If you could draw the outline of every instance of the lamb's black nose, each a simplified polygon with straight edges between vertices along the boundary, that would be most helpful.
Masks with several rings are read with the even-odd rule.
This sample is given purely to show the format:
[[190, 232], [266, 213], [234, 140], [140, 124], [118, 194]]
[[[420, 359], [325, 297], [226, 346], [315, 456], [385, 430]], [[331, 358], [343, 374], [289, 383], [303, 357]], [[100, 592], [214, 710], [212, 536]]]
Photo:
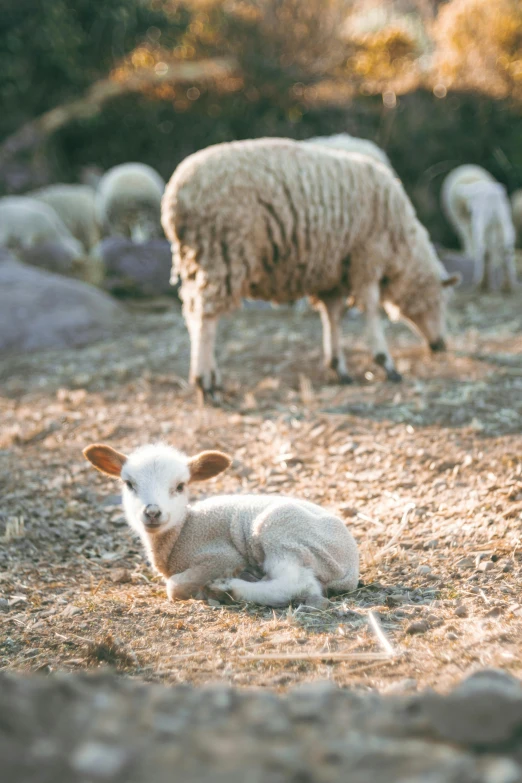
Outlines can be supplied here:
[[430, 349], [434, 352], [441, 352], [446, 351], [447, 347], [445, 342], [443, 338], [439, 338], [439, 339], [430, 344]]
[[148, 504], [144, 510], [144, 514], [148, 521], [153, 522], [158, 521], [161, 515], [161, 510], [158, 506], [153, 504]]

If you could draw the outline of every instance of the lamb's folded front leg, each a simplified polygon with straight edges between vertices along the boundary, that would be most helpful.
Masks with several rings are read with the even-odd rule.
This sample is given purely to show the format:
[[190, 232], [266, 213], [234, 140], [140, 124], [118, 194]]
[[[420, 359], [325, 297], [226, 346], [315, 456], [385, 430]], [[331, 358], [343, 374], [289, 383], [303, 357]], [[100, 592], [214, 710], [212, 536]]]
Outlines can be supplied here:
[[196, 597], [209, 582], [212, 578], [213, 572], [203, 567], [199, 566], [190, 568], [183, 572], [171, 575], [166, 581], [167, 596], [171, 601], [187, 599], [192, 597]]

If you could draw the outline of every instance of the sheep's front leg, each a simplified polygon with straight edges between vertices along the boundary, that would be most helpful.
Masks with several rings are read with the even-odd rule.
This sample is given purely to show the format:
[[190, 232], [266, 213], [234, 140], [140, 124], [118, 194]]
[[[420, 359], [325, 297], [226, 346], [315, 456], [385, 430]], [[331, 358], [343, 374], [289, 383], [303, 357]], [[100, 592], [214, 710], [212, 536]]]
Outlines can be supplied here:
[[368, 337], [368, 340], [376, 363], [384, 368], [389, 381], [400, 382], [403, 377], [397, 372], [392, 358], [389, 352], [384, 332], [383, 324], [380, 315], [380, 292], [378, 284], [372, 284], [365, 287], [362, 292], [360, 298], [361, 304], [365, 311]]
[[314, 301], [316, 307], [319, 311], [322, 323], [324, 360], [326, 368], [333, 371], [338, 382], [342, 384], [350, 384], [352, 380], [347, 371], [345, 360], [341, 345], [341, 321], [346, 308], [345, 298], [338, 295], [319, 297]]
[[198, 597], [202, 590], [208, 583], [211, 576], [206, 568], [199, 567], [190, 568], [183, 572], [170, 576], [166, 581], [166, 589], [168, 598], [172, 601], [185, 599], [193, 597]]
[[201, 390], [204, 396], [208, 395], [213, 397], [215, 392], [220, 388], [220, 382], [215, 357], [215, 344], [218, 321], [217, 317], [206, 317], [202, 315], [191, 314], [185, 317], [190, 337], [191, 348], [190, 371], [190, 382]]

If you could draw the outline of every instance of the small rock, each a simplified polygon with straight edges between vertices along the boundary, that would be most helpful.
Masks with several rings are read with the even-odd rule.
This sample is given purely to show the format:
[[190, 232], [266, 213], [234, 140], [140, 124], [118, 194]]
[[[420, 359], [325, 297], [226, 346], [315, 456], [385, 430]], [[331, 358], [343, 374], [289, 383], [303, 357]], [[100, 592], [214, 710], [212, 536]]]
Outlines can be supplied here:
[[473, 568], [475, 564], [475, 560], [471, 557], [465, 557], [456, 562], [456, 567], [460, 569], [464, 569]]
[[112, 570], [109, 575], [112, 582], [119, 584], [127, 583], [132, 581], [131, 574], [129, 570], [125, 568], [118, 568]]
[[75, 606], [71, 604], [70, 604], [65, 607], [61, 613], [61, 616], [67, 618], [73, 617], [75, 615], [81, 613], [82, 610], [78, 607]]
[[513, 564], [511, 561], [507, 561], [504, 565], [502, 569], [503, 573], [505, 573], [509, 572], [513, 570]]
[[9, 611], [9, 604], [8, 600], [4, 598], [0, 598], [0, 611], [4, 612]]
[[500, 606], [496, 606], [488, 610], [484, 615], [484, 617], [489, 618], [493, 618], [498, 617], [504, 613], [504, 608]]
[[455, 608], [455, 612], [454, 613], [457, 617], [464, 618], [468, 616], [468, 612], [467, 608], [463, 605], [460, 605]]
[[416, 570], [417, 574], [422, 575], [426, 575], [430, 574], [432, 570], [429, 566], [425, 565], [420, 565]]
[[482, 572], [486, 572], [491, 571], [495, 567], [494, 563], [490, 560], [486, 561], [483, 561], [478, 564], [477, 569], [478, 570]]
[[429, 541], [425, 544], [425, 549], [434, 549], [438, 547], [439, 540], [436, 538]]
[[221, 607], [221, 603], [215, 599], [209, 598], [208, 597], [207, 602], [210, 607], [218, 608]]
[[448, 632], [446, 635], [446, 638], [451, 641], [457, 640], [458, 639], [458, 635], [456, 633], [452, 632]]
[[401, 594], [393, 594], [386, 597], [386, 605], [390, 607], [394, 607], [402, 605], [406, 602], [406, 598]]
[[410, 624], [406, 629], [406, 633], [411, 635], [424, 633], [429, 630], [429, 626], [427, 622], [423, 620], [419, 620], [421, 621], [416, 621]]

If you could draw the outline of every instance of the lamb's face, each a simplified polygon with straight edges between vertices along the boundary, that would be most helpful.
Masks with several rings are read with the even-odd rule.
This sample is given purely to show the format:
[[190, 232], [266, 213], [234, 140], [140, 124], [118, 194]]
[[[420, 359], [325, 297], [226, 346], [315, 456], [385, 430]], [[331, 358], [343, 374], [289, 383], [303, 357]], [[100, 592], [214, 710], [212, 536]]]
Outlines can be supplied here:
[[170, 447], [158, 445], [142, 447], [130, 455], [121, 470], [121, 478], [124, 483], [122, 500], [127, 521], [139, 533], [155, 534], [173, 528], [180, 527], [183, 523], [188, 503], [187, 485], [191, 476], [186, 457]]
[[173, 448], [160, 443], [145, 446], [135, 451], [128, 457], [110, 446], [102, 444], [92, 444], [83, 450], [84, 455], [96, 469], [108, 476], [120, 478], [124, 482], [123, 495], [123, 504], [128, 523], [140, 534], [154, 535], [172, 529], [181, 528], [185, 518], [188, 502], [187, 483], [195, 481], [204, 481], [220, 474], [231, 464], [231, 457], [219, 451], [204, 451], [190, 458]]

